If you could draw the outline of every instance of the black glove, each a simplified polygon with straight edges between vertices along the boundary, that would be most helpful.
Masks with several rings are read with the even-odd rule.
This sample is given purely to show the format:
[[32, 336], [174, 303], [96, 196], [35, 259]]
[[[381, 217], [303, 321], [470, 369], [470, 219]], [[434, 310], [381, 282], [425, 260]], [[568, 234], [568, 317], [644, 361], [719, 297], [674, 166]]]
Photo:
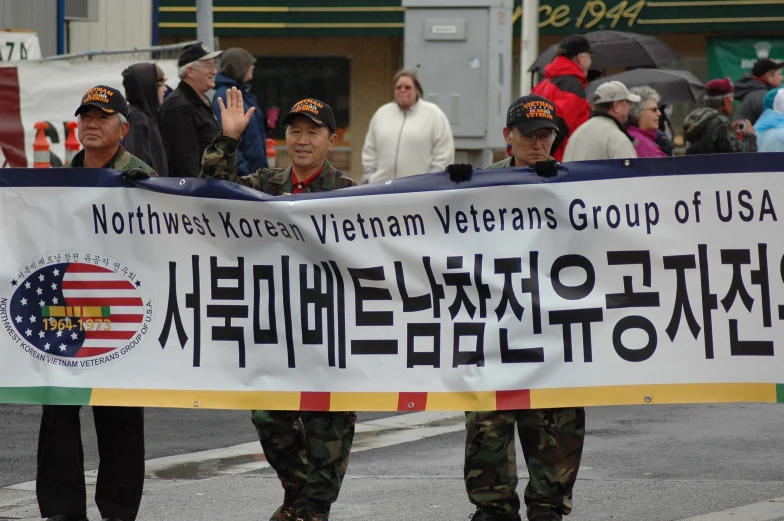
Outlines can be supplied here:
[[132, 168], [122, 172], [122, 176], [127, 179], [133, 181], [141, 180], [150, 178], [150, 174], [142, 169], [140, 168]]
[[539, 161], [534, 163], [533, 167], [537, 174], [542, 177], [554, 177], [557, 173], [557, 168], [559, 164], [555, 159], [549, 159], [544, 161]]
[[473, 169], [471, 164], [451, 164], [446, 167], [446, 170], [449, 174], [450, 180], [454, 182], [458, 183], [470, 180], [472, 175]]

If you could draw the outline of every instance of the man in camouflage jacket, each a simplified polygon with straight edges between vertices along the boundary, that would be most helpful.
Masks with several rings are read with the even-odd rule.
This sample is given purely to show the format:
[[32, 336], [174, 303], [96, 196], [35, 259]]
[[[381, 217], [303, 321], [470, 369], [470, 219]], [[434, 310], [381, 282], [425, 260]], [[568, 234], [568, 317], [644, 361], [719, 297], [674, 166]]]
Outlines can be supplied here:
[[757, 145], [755, 132], [750, 120], [739, 120], [730, 122], [734, 109], [734, 92], [732, 83], [727, 79], [709, 81], [706, 85], [705, 95], [701, 101], [701, 105], [689, 114], [684, 121], [685, 136], [688, 142], [685, 155], [748, 152], [757, 152]]
[[[530, 478], [524, 493], [528, 519], [532, 521], [559, 521], [572, 510], [572, 494], [580, 464], [585, 434], [585, 409], [573, 408], [490, 411], [466, 411], [466, 450], [464, 468], [465, 485], [470, 501], [478, 508], [471, 517], [473, 521], [519, 521], [520, 500], [515, 488], [518, 482], [515, 449], [515, 423], [517, 428]], [[486, 168], [534, 167], [539, 175], [548, 176], [555, 175], [557, 164], [550, 156], [550, 150], [556, 138], [556, 110], [554, 104], [540, 95], [522, 96], [509, 107], [504, 137], [512, 147], [512, 156]], [[447, 169], [454, 180], [451, 169], [451, 164]]]
[[[284, 489], [284, 501], [269, 521], [327, 521], [332, 503], [337, 499], [347, 467], [354, 435], [356, 412], [267, 411], [257, 410], [252, 412], [252, 420], [257, 430], [266, 459], [276, 471]], [[244, 111], [241, 91], [233, 88], [226, 93], [227, 105], [219, 98], [223, 130], [206, 150], [203, 157], [200, 177], [230, 180], [272, 195], [281, 195], [327, 191], [356, 185], [354, 181], [331, 166], [325, 158], [336, 142], [334, 115], [329, 105], [314, 99], [306, 99], [297, 103], [282, 121], [286, 128], [286, 142], [293, 164], [287, 168], [265, 168], [246, 176], [237, 176], [237, 146], [254, 110]]]

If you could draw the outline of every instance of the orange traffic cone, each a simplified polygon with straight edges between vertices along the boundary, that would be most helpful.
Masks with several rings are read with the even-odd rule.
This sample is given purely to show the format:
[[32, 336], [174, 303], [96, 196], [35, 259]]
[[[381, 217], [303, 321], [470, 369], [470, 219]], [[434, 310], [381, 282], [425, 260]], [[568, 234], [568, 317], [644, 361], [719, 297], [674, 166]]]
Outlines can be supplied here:
[[45, 135], [45, 132], [49, 125], [44, 121], [39, 121], [34, 124], [34, 126], [37, 130], [36, 138], [33, 144], [34, 156], [33, 168], [51, 168], [50, 155], [50, 144]]
[[276, 156], [277, 154], [275, 146], [276, 144], [276, 140], [271, 138], [266, 138], [266, 154], [269, 168], [274, 168], [276, 165]]
[[76, 135], [76, 128], [78, 127], [78, 123], [74, 121], [68, 121], [66, 125], [68, 133], [65, 143], [65, 160], [66, 164], [70, 163], [81, 147]]

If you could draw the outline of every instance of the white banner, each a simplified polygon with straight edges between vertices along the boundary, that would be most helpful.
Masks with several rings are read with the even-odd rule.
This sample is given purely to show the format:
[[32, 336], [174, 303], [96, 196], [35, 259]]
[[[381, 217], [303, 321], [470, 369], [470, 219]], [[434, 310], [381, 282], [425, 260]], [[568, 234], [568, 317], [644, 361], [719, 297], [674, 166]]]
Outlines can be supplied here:
[[[51, 151], [62, 161], [65, 156], [66, 122], [75, 121], [74, 112], [78, 107], [84, 94], [88, 89], [97, 85], [111, 86], [123, 92], [122, 71], [140, 60], [99, 61], [77, 60], [20, 62], [4, 68], [0, 63], [0, 96], [5, 102], [0, 105], [0, 117], [5, 123], [0, 130], [0, 166], [32, 166], [33, 144], [36, 137], [36, 130], [33, 125], [40, 120], [51, 124]], [[178, 83], [176, 60], [161, 60], [156, 62], [165, 72], [168, 85], [175, 89]]]
[[[784, 176], [767, 168], [779, 161], [774, 155], [742, 155], [719, 158], [687, 158], [574, 164], [551, 182], [517, 171], [476, 171], [472, 182], [458, 189], [442, 173], [326, 193], [272, 199], [238, 185], [218, 181], [163, 179], [143, 181], [140, 188], [123, 188], [120, 177], [105, 171], [4, 171], [0, 196], [0, 219], [9, 224], [0, 228], [0, 325], [0, 398], [10, 401], [73, 400], [78, 402], [251, 408], [404, 409], [518, 408], [586, 404], [704, 401], [775, 401], [784, 366], [780, 340], [784, 331], [784, 246], [780, 242]], [[70, 388], [84, 391], [80, 398], [54, 391]]]
[[5, 61], [10, 62], [24, 60], [35, 60], [41, 58], [40, 44], [37, 32], [0, 30], [0, 61]]

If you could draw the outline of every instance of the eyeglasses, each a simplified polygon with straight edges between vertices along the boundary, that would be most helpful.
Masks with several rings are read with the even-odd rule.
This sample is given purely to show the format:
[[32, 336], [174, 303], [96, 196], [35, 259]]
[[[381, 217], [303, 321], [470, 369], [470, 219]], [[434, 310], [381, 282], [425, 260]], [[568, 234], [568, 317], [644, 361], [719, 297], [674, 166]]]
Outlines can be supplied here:
[[653, 107], [651, 108], [645, 108], [641, 110], [646, 111], [650, 111], [656, 113], [661, 113], [661, 109], [658, 107]]
[[537, 133], [527, 134], [523, 134], [515, 127], [512, 131], [526, 144], [533, 144], [537, 139], [544, 144], [550, 145], [555, 141], [556, 135], [555, 131], [550, 131]]

